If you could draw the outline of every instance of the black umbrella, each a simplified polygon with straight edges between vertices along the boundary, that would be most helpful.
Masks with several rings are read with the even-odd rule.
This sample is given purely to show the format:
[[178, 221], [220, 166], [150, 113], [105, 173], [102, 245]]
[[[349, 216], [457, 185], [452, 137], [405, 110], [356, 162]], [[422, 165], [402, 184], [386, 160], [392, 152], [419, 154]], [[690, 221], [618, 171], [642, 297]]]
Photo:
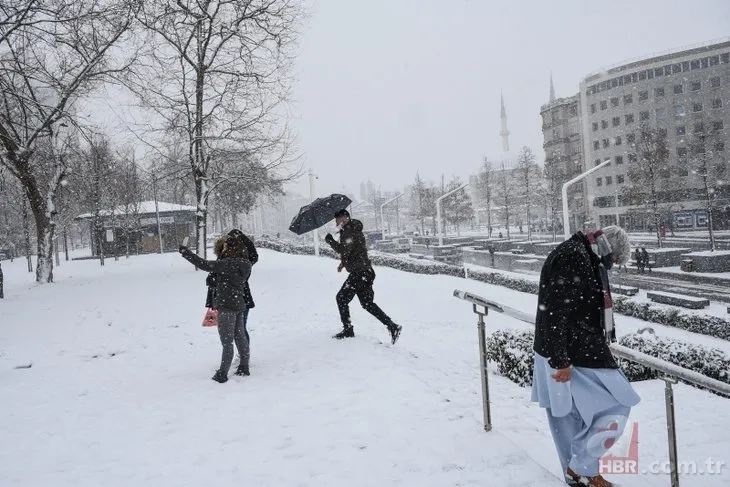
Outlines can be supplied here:
[[289, 230], [299, 235], [309, 232], [322, 226], [334, 219], [334, 216], [337, 211], [347, 208], [352, 202], [347, 196], [340, 194], [333, 194], [326, 197], [317, 199], [311, 203], [302, 207], [292, 221]]

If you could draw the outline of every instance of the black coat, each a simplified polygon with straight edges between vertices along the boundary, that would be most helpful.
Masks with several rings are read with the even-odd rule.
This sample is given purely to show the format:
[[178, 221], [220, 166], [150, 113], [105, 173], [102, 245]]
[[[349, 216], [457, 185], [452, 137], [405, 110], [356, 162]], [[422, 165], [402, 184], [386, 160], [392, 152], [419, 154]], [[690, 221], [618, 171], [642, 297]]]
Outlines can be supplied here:
[[617, 368], [618, 366], [609, 348], [605, 333], [604, 301], [600, 275], [599, 258], [591, 249], [587, 239], [582, 233], [578, 232], [554, 249], [547, 258], [541, 272], [538, 299], [534, 348], [535, 352], [547, 358], [551, 367], [558, 369], [567, 367], [571, 365], [590, 368]]
[[212, 308], [229, 311], [245, 311], [247, 307], [244, 292], [245, 286], [251, 271], [251, 265], [248, 260], [241, 258], [232, 258], [224, 257], [215, 261], [206, 261], [187, 249], [182, 250], [182, 256], [198, 268], [202, 270], [216, 274], [216, 290], [213, 297]]
[[[210, 273], [206, 279], [206, 284], [208, 288], [206, 299], [206, 308], [212, 308], [213, 306], [217, 283], [217, 277], [216, 273]], [[246, 247], [248, 254], [248, 260], [252, 266], [258, 261], [259, 257], [255, 246], [252, 240], [243, 234], [242, 240]], [[254, 308], [255, 304], [253, 299], [248, 280], [247, 280], [244, 287], [244, 297], [248, 309]]]
[[363, 224], [358, 220], [351, 219], [345, 224], [340, 232], [340, 238], [338, 243], [330, 234], [326, 239], [327, 243], [341, 256], [341, 260], [347, 271], [351, 273], [359, 271], [363, 271], [372, 270], [372, 266], [368, 256], [366, 240], [363, 231]]

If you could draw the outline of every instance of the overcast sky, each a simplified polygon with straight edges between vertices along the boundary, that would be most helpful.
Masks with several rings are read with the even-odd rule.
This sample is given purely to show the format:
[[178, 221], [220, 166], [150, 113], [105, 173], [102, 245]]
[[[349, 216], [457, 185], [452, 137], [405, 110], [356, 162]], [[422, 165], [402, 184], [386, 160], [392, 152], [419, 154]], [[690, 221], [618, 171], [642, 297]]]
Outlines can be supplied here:
[[[359, 197], [359, 183], [369, 179], [384, 190], [399, 190], [414, 179], [417, 170], [426, 180], [439, 180], [442, 174], [466, 177], [476, 171], [483, 155], [498, 160], [501, 156], [499, 107], [500, 91], [504, 92], [512, 151], [526, 144], [534, 150], [540, 163], [543, 159], [540, 106], [549, 100], [549, 74], [552, 69], [557, 97], [576, 95], [579, 81], [589, 73], [625, 60], [730, 35], [730, 0], [622, 0], [600, 1], [576, 0], [368, 0], [314, 0], [300, 40], [294, 91], [294, 122], [305, 163], [318, 174], [317, 194], [349, 190]], [[308, 196], [308, 180], [306, 176], [292, 188]]]

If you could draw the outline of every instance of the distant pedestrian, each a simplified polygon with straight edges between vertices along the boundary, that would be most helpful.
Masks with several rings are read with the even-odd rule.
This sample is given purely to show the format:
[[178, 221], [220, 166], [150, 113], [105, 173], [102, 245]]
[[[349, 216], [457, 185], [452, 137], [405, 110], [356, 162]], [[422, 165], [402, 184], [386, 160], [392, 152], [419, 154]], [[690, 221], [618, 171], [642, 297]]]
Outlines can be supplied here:
[[641, 247], [641, 251], [643, 264], [646, 269], [650, 272], [651, 272], [651, 268], [650, 257], [645, 247]]
[[643, 274], [644, 272], [645, 263], [644, 262], [644, 258], [640, 248], [638, 246], [635, 251], [635, 259], [637, 267], [637, 271]]

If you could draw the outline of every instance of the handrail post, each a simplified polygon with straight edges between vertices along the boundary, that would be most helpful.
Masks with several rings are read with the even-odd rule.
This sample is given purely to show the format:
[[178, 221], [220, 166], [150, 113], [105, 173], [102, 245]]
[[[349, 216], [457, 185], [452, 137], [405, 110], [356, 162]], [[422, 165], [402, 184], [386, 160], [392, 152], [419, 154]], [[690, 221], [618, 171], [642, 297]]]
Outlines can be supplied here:
[[483, 312], [479, 310], [476, 304], [473, 304], [473, 312], [478, 315], [478, 325], [477, 323], [479, 346], [482, 394], [484, 423], [484, 429], [488, 432], [492, 430], [489, 394], [488, 371], [487, 366], [488, 362], [487, 358], [486, 337], [485, 322], [484, 318], [488, 313], [488, 308], [484, 307]]
[[672, 487], [679, 487], [679, 478], [678, 459], [676, 437], [676, 426], [675, 417], [674, 398], [672, 385], [679, 381], [671, 377], [665, 376], [661, 378], [665, 381], [665, 401], [667, 425], [671, 484]]

